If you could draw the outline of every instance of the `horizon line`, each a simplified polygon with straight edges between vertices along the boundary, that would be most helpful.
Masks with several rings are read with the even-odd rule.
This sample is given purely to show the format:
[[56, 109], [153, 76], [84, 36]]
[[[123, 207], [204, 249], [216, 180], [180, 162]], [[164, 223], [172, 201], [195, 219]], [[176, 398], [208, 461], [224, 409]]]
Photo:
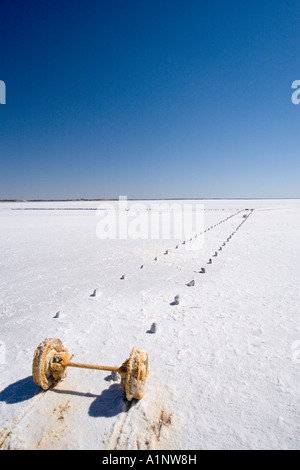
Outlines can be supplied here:
[[[277, 200], [296, 200], [300, 199], [300, 197], [182, 197], [170, 198], [127, 198], [128, 201], [135, 201], [166, 200]], [[5, 203], [10, 202], [14, 203], [37, 202], [77, 202], [86, 201], [90, 202], [95, 201], [119, 201], [121, 198], [75, 198], [77, 199], [70, 198], [65, 199], [1, 199], [0, 203]]]

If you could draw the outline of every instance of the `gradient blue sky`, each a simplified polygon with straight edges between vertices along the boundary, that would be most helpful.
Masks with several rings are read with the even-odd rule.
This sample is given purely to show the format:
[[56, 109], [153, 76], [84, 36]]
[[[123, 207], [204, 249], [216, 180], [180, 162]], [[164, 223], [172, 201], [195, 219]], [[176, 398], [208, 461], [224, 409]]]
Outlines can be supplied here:
[[6, 83], [6, 105], [0, 105], [0, 199], [27, 199], [110, 198], [126, 195], [130, 198], [215, 197], [300, 197], [300, 106], [292, 103], [292, 82], [300, 79], [300, 1], [253, 1], [142, 0], [71, 0], [0, 0], [0, 79]]

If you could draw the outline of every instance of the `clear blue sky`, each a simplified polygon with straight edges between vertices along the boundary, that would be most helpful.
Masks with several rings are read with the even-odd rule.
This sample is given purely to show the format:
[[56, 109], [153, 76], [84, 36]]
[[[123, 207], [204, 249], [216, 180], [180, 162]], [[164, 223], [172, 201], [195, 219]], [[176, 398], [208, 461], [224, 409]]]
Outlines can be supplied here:
[[204, 197], [300, 197], [300, 106], [291, 103], [292, 82], [300, 79], [300, 1], [209, 1], [191, 0], [50, 0], [0, 0], [0, 79], [6, 83], [6, 105], [0, 105], [0, 199], [20, 198], [25, 199], [110, 198], [125, 195], [131, 198]]

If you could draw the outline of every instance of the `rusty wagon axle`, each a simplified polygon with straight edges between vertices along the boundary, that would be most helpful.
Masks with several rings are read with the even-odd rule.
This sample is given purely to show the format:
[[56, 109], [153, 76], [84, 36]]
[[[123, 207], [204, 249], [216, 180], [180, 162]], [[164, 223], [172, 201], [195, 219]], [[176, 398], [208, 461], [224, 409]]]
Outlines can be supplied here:
[[60, 380], [66, 376], [65, 372], [68, 367], [72, 367], [108, 371], [120, 373], [121, 379], [121, 385], [125, 390], [127, 400], [140, 399], [143, 397], [148, 376], [148, 352], [135, 346], [132, 350], [130, 356], [120, 367], [86, 364], [71, 362], [72, 357], [68, 350], [64, 347], [59, 339], [51, 338], [46, 338], [35, 350], [32, 367], [32, 373], [34, 382], [45, 390], [47, 390], [52, 386], [56, 385]]

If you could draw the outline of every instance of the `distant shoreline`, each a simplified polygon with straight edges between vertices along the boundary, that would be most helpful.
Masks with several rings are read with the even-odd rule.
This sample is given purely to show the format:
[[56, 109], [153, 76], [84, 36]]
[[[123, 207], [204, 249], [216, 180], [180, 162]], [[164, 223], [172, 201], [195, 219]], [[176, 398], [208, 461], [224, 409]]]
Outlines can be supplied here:
[[[161, 201], [166, 200], [170, 201], [175, 200], [299, 200], [300, 198], [284, 197], [286, 198], [274, 197], [265, 197], [261, 198], [257, 197], [249, 197], [247, 198], [243, 197], [229, 198], [225, 197], [219, 198], [183, 198], [177, 197], [179, 198], [127, 198], [128, 201]], [[0, 203], [23, 203], [46, 202], [82, 202], [105, 201], [119, 201], [118, 197], [113, 199], [53, 199], [46, 199], [24, 200], [17, 200], [19, 199], [14, 200], [10, 199], [4, 200], [0, 200]]]

